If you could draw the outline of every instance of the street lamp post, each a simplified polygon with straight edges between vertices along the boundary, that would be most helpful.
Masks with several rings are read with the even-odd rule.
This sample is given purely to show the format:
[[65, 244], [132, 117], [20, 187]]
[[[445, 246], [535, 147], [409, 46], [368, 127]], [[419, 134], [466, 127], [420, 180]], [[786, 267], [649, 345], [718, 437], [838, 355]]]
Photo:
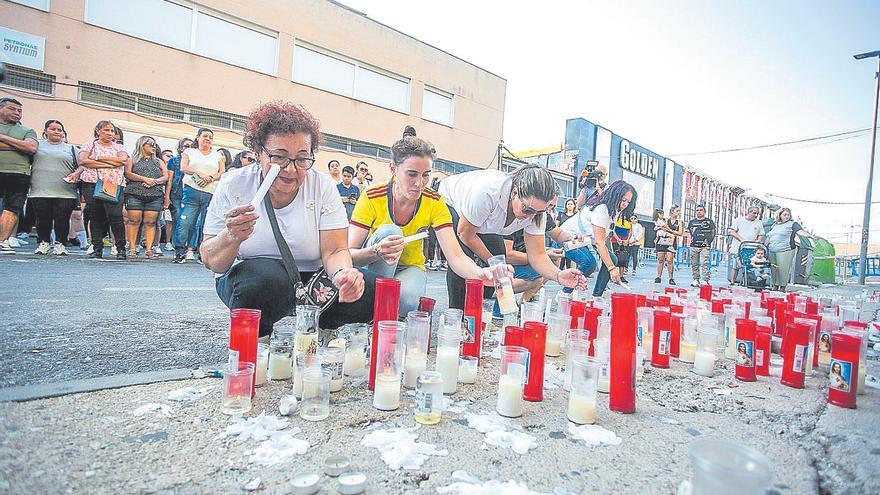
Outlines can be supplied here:
[[872, 140], [864, 211], [859, 266], [860, 266], [859, 277], [859, 284], [864, 286], [867, 270], [867, 255], [869, 235], [869, 230], [872, 196], [872, 186], [875, 158], [878, 118], [878, 104], [880, 104], [880, 50], [854, 55], [855, 60], [860, 60], [877, 57], [878, 61], [878, 68], [875, 74], [876, 84], [872, 131]]

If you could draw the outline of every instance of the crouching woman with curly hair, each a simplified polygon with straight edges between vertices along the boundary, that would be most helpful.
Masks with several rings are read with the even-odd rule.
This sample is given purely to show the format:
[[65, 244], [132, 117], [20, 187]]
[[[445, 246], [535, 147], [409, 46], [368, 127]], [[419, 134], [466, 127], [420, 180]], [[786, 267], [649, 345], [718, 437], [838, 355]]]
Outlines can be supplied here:
[[[247, 120], [244, 144], [256, 153], [259, 166], [239, 168], [223, 175], [209, 206], [204, 227], [204, 239], [200, 251], [204, 265], [216, 274], [216, 288], [221, 300], [230, 308], [248, 308], [261, 310], [260, 336], [268, 335], [277, 320], [294, 313], [299, 295], [282, 260], [280, 240], [276, 241], [267, 206], [271, 205], [281, 237], [291, 253], [303, 285], [323, 267], [338, 292], [338, 300], [321, 312], [321, 328], [334, 328], [345, 323], [369, 321], [372, 317], [375, 280], [366, 279], [360, 271], [353, 268], [347, 242], [348, 219], [336, 187], [329, 177], [312, 170], [320, 137], [317, 121], [301, 106], [277, 102], [264, 104], [252, 112]], [[279, 166], [281, 171], [268, 190], [267, 200], [254, 207], [250, 204], [272, 164]], [[316, 295], [319, 305], [323, 290]]]

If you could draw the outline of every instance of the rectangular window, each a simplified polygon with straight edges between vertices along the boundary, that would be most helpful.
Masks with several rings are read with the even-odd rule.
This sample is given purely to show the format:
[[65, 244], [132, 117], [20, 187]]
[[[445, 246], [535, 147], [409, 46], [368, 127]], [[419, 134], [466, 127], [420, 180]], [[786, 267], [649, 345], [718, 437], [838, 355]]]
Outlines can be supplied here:
[[345, 96], [352, 97], [354, 93], [355, 64], [350, 63], [298, 45], [294, 49], [294, 58], [292, 78], [294, 82], [321, 89]]
[[295, 82], [405, 113], [409, 113], [409, 80], [384, 73], [381, 69], [371, 68], [341, 55], [333, 55], [316, 48], [304, 46], [298, 43], [294, 48], [294, 57], [292, 73], [292, 80]]
[[56, 79], [54, 75], [46, 74], [40, 71], [8, 64], [6, 66], [6, 79], [0, 85], [0, 87], [6, 86], [43, 94], [54, 95], [55, 83]]
[[183, 50], [190, 50], [193, 9], [163, 0], [87, 0], [86, 5], [85, 22], [139, 38]]
[[374, 71], [359, 67], [355, 98], [404, 113], [409, 113], [409, 83], [379, 73]]
[[16, 3], [41, 10], [48, 12], [49, 10], [49, 0], [10, 0], [15, 3]]
[[453, 96], [434, 89], [426, 87], [423, 92], [422, 109], [422, 118], [434, 122], [448, 126], [452, 126], [453, 122]]
[[260, 32], [202, 12], [198, 12], [194, 52], [218, 60], [267, 74], [275, 74], [275, 68], [276, 38]]

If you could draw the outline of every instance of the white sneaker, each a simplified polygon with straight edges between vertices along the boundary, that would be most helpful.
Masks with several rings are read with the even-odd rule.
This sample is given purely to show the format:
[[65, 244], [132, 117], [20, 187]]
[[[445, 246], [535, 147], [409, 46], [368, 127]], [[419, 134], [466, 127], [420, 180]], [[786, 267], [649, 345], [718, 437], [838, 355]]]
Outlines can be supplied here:
[[9, 242], [7, 241], [4, 241], [0, 242], [0, 255], [12, 255], [16, 254], [16, 252], [14, 248], [10, 246]]
[[191, 251], [187, 250], [185, 257], [186, 260], [191, 261], [195, 260], [195, 256], [193, 251]]
[[8, 245], [12, 248], [17, 248], [21, 247], [21, 243], [15, 236], [11, 237], [7, 240]]
[[699, 287], [700, 285], [699, 280], [695, 279], [694, 279], [690, 285], [693, 287]]
[[110, 256], [115, 256], [118, 254], [118, 250], [116, 246], [114, 245], [113, 245], [110, 250]]
[[172, 244], [173, 243], [167, 242], [164, 247], [164, 250], [167, 251], [174, 251], [174, 248]]
[[56, 242], [53, 247], [52, 252], [53, 255], [66, 256], [68, 255], [66, 248], [62, 243]]
[[159, 256], [163, 256], [163, 254], [161, 248], [157, 245], [152, 248], [153, 255], [154, 254]]
[[89, 244], [86, 253], [88, 255], [92, 254], [94, 252], [94, 248], [93, 244]]
[[43, 255], [47, 255], [49, 252], [51, 248], [50, 244], [44, 241], [39, 243], [38, 247], [35, 249], [34, 254]]
[[27, 233], [21, 233], [14, 237], [16, 237], [18, 241], [21, 246], [25, 246], [29, 244], [28, 240], [29, 236]]

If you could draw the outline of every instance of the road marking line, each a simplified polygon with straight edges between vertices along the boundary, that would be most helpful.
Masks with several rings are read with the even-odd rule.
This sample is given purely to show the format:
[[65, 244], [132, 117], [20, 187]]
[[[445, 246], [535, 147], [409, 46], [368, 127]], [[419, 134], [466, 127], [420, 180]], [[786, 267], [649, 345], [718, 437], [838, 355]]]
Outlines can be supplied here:
[[159, 291], [215, 291], [214, 287], [138, 287], [133, 288], [131, 287], [109, 287], [103, 288], [100, 291], [123, 292]]

